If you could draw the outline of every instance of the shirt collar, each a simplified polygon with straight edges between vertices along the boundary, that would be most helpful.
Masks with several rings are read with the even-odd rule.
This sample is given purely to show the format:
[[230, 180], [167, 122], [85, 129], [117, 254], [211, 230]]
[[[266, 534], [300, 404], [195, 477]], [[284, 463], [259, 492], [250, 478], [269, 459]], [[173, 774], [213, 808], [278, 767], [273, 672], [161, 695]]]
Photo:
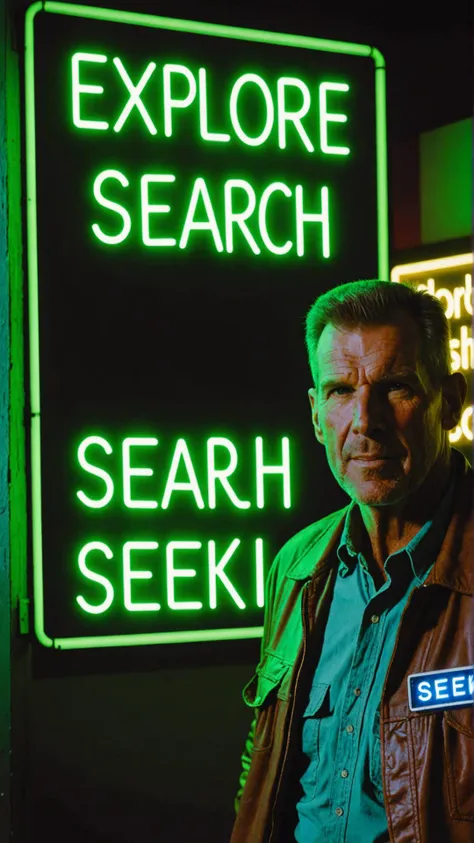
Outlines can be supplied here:
[[[435, 512], [430, 519], [426, 521], [415, 536], [404, 546], [389, 556], [384, 563], [384, 569], [389, 564], [391, 569], [392, 564], [389, 560], [402, 556], [409, 561], [412, 573], [415, 579], [422, 582], [436, 557], [450, 519], [452, 507], [456, 476], [454, 460], [451, 459], [450, 474], [441, 500]], [[355, 549], [361, 546], [362, 526], [362, 521], [359, 507], [356, 501], [352, 501], [347, 511], [344, 522], [343, 530], [337, 550], [337, 554], [340, 562], [339, 571], [344, 576], [353, 572], [358, 560], [363, 567], [367, 568], [366, 559]]]

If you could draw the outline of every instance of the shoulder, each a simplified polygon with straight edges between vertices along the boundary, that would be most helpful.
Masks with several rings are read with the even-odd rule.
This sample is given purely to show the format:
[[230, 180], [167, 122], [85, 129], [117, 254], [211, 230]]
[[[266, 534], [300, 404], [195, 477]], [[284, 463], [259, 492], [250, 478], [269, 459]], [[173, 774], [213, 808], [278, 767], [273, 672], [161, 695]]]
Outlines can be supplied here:
[[282, 546], [275, 560], [274, 565], [278, 572], [279, 576], [286, 574], [292, 567], [323, 540], [325, 536], [331, 536], [337, 528], [342, 523], [349, 506], [346, 507], [329, 514], [321, 519], [312, 523], [296, 533]]

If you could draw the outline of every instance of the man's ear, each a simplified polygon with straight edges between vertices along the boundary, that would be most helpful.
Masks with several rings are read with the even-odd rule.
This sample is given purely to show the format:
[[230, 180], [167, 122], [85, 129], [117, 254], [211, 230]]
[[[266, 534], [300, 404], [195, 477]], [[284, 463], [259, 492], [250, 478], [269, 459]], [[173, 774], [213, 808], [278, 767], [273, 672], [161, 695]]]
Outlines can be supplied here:
[[452, 430], [458, 425], [461, 417], [463, 405], [466, 397], [467, 389], [467, 382], [465, 376], [460, 372], [455, 372], [444, 379], [442, 386], [442, 427], [446, 430]]
[[308, 395], [310, 403], [311, 410], [311, 414], [313, 426], [315, 433], [316, 439], [322, 444], [324, 444], [324, 437], [322, 429], [319, 423], [319, 416], [318, 403], [317, 388], [313, 387], [308, 390]]

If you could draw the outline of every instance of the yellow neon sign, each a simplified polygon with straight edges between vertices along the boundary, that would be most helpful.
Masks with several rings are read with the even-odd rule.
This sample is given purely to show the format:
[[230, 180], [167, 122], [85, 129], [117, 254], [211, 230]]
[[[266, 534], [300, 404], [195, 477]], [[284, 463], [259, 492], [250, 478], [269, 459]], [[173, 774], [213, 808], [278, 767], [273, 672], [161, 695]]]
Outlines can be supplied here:
[[[417, 290], [426, 290], [443, 304], [446, 315], [450, 323], [451, 333], [450, 347], [452, 371], [461, 371], [471, 381], [474, 368], [474, 341], [472, 333], [473, 295], [472, 279], [473, 253], [464, 253], [457, 255], [394, 266], [391, 273], [391, 281], [400, 283], [407, 281], [415, 285]], [[473, 441], [473, 408], [470, 404], [464, 408], [459, 424], [450, 434], [450, 442], [467, 445]]]

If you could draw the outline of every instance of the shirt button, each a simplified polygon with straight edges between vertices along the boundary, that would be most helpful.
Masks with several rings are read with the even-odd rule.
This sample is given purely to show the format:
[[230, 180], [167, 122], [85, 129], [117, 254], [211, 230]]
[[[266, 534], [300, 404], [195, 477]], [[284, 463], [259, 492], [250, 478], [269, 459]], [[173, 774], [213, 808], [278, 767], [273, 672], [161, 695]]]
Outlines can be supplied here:
[[379, 622], [379, 616], [375, 614], [371, 616], [371, 623], [375, 624]]
[[361, 689], [359, 688], [355, 688], [354, 691], [355, 696], [360, 696], [361, 694]]
[[341, 777], [343, 778], [347, 778], [349, 774], [347, 769], [343, 769], [341, 772]]
[[350, 734], [354, 732], [354, 726], [350, 724], [346, 727], [346, 731]]
[[335, 812], [338, 817], [342, 816], [344, 812], [342, 808], [341, 807], [337, 807], [335, 810]]

